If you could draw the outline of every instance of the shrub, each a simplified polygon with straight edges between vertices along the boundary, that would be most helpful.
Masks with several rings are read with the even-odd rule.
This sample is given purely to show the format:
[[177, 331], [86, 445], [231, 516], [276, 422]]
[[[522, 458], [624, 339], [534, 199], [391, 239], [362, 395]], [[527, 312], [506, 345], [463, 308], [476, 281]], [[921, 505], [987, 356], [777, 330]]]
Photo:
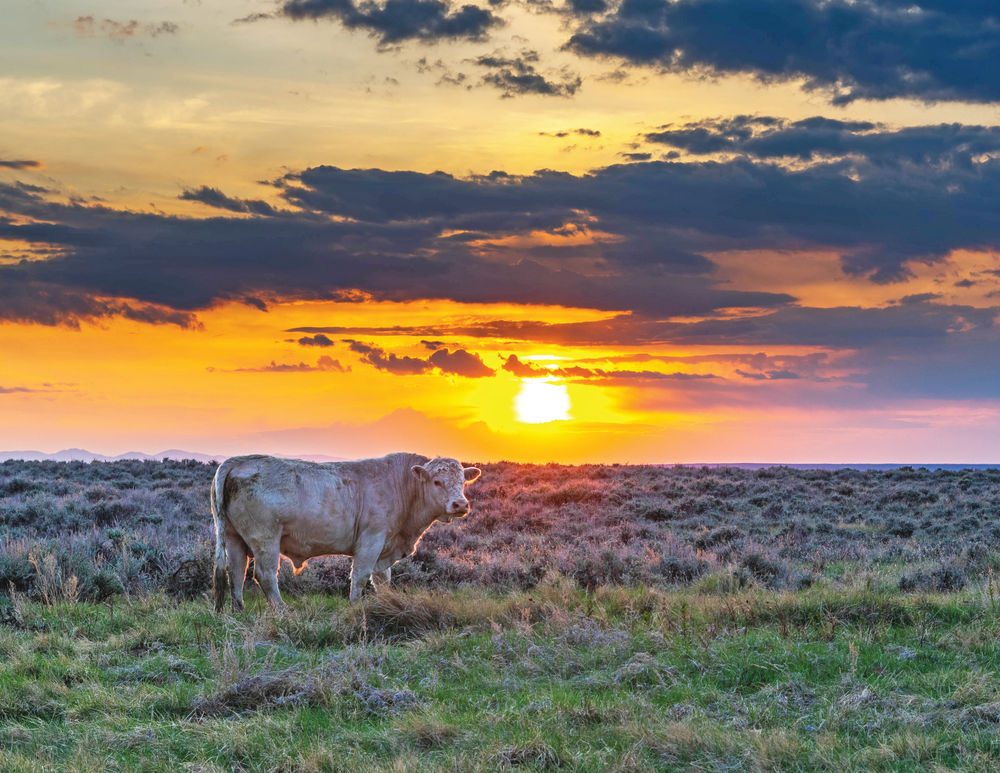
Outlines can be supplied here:
[[669, 556], [660, 560], [652, 569], [652, 574], [665, 580], [670, 583], [688, 584], [705, 574], [709, 567], [708, 561], [695, 557], [687, 557]]
[[900, 590], [909, 592], [916, 591], [954, 592], [962, 589], [968, 584], [968, 579], [964, 570], [952, 562], [943, 562], [930, 572], [920, 569], [902, 575], [897, 583]]
[[693, 541], [694, 546], [703, 550], [725, 543], [731, 542], [745, 537], [747, 533], [735, 526], [729, 524], [720, 526], [715, 529], [699, 534]]
[[905, 538], [911, 537], [914, 533], [915, 529], [915, 525], [911, 520], [904, 518], [893, 518], [888, 521], [886, 525], [886, 530], [889, 534]]
[[0, 552], [0, 592], [7, 592], [11, 586], [15, 590], [24, 592], [32, 587], [35, 575], [35, 571], [26, 555], [18, 556]]
[[781, 561], [770, 557], [761, 552], [754, 551], [743, 555], [739, 560], [739, 567], [748, 571], [758, 580], [772, 587], [776, 586], [781, 579], [789, 574], [789, 566]]
[[21, 477], [16, 477], [0, 483], [0, 496], [9, 496], [29, 492], [36, 491], [40, 488], [38, 483]]

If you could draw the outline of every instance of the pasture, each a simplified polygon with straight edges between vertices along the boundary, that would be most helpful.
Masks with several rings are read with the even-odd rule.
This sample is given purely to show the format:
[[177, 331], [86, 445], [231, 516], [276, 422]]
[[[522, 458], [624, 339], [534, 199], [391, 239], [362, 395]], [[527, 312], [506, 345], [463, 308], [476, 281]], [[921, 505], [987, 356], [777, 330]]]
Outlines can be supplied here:
[[468, 519], [432, 527], [414, 555], [394, 567], [393, 589], [347, 605], [347, 559], [316, 560], [297, 578], [284, 565], [280, 583], [291, 610], [272, 616], [250, 583], [245, 614], [214, 616], [208, 594], [213, 539], [206, 497], [214, 467], [190, 462], [82, 464], [6, 462], [0, 470], [0, 770], [690, 770], [995, 770], [1000, 764], [1000, 630], [995, 572], [1000, 565], [1000, 471], [820, 471], [488, 464], [468, 492], [474, 511]]

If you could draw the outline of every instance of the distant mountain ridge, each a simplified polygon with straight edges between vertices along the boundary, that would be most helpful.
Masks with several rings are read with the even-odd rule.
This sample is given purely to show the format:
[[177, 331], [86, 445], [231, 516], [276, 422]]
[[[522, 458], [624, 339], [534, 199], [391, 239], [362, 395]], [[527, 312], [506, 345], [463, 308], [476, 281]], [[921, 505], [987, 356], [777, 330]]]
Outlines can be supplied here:
[[[220, 462], [229, 456], [225, 454], [212, 455], [176, 449], [169, 449], [155, 454], [133, 451], [114, 456], [105, 455], [78, 448], [69, 448], [50, 454], [32, 450], [0, 451], [0, 462], [11, 460], [36, 461], [57, 461], [108, 462], [132, 460], [145, 461], [182, 460], [193, 460], [204, 463]], [[317, 462], [343, 461], [343, 457], [312, 454], [294, 457]]]
[[[131, 460], [147, 461], [178, 460], [192, 459], [204, 463], [218, 463], [227, 458], [227, 454], [213, 455], [176, 449], [169, 449], [155, 454], [133, 451], [114, 456], [105, 455], [78, 448], [71, 448], [48, 454], [34, 450], [0, 452], [0, 463], [10, 460], [39, 461], [58, 461], [109, 462]], [[965, 464], [947, 463], [788, 463], [774, 462], [768, 463], [736, 462], [732, 463], [663, 463], [664, 466], [723, 468], [728, 467], [752, 470], [780, 467], [785, 467], [797, 470], [824, 470], [831, 471], [843, 469], [886, 471], [908, 467], [955, 471], [963, 469], [996, 469], [1000, 464], [969, 463]], [[328, 462], [343, 461], [347, 458], [318, 454], [306, 454], [294, 456], [273, 454], [282, 458], [297, 458], [315, 462]]]
[[152, 461], [193, 459], [202, 462], [220, 461], [226, 456], [222, 455], [215, 456], [196, 452], [171, 449], [154, 454], [133, 451], [114, 456], [105, 455], [78, 448], [69, 448], [50, 454], [32, 450], [19, 450], [0, 452], [0, 461], [14, 460], [37, 461], [62, 461], [105, 462], [129, 460]]

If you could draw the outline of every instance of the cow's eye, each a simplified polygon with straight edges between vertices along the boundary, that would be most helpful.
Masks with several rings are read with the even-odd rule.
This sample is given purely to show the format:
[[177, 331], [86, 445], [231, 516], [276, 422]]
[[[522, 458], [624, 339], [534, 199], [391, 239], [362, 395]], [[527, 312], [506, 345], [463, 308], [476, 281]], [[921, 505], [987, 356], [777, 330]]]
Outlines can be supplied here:
[[443, 484], [438, 480], [434, 480], [434, 485], [440, 488], [443, 488]]

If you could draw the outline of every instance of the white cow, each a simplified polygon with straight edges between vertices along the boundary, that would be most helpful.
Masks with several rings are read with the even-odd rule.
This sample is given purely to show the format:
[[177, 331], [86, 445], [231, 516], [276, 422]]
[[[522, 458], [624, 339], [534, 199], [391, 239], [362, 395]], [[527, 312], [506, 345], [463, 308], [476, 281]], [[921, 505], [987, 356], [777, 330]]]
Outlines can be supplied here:
[[213, 584], [217, 611], [221, 611], [225, 598], [227, 570], [231, 585], [233, 611], [243, 609], [243, 585], [249, 555], [254, 557], [255, 577], [272, 606], [283, 605], [276, 579], [280, 554], [290, 559], [297, 575], [310, 558], [332, 554], [352, 556], [350, 600], [356, 602], [368, 577], [374, 585], [389, 582], [391, 564], [412, 553], [423, 533], [436, 519], [446, 523], [469, 514], [470, 506], [463, 485], [477, 479], [482, 472], [476, 467], [463, 468], [456, 459], [440, 457], [432, 459], [415, 454], [397, 453], [378, 458], [323, 464], [258, 455], [229, 458], [220, 465], [212, 482], [211, 503], [217, 538]]

